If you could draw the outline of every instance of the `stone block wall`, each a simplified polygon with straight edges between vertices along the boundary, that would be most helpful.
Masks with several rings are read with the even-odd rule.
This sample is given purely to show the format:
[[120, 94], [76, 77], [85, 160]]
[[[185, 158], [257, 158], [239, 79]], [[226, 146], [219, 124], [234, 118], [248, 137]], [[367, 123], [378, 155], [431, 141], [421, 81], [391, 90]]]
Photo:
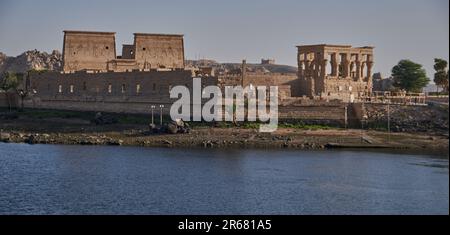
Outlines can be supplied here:
[[[171, 104], [178, 99], [171, 99], [169, 91], [173, 87], [179, 85], [183, 85], [192, 90], [192, 79], [190, 71], [178, 70], [180, 71], [146, 71], [93, 73], [81, 72], [67, 74], [54, 72], [50, 72], [39, 74], [32, 74], [29, 78], [29, 87], [31, 94], [29, 98], [25, 101], [25, 106], [31, 108], [44, 108], [74, 110], [120, 112], [139, 113], [148, 113], [151, 105], [165, 105], [164, 110], [168, 112]], [[202, 79], [202, 86], [217, 85], [217, 79], [211, 77], [207, 79]]]
[[[150, 113], [152, 104], [156, 106], [155, 113], [159, 113], [159, 105], [164, 105], [163, 113], [168, 114], [172, 103], [177, 99], [171, 99], [169, 92], [170, 88], [180, 84], [192, 89], [192, 75], [190, 71], [177, 70], [173, 71], [153, 71], [146, 71], [90, 73], [90, 72], [63, 73], [51, 72], [31, 74], [27, 81], [30, 94], [25, 101], [25, 107], [36, 108], [88, 111], [97, 111], [125, 113]], [[301, 120], [306, 123], [319, 124], [331, 124], [337, 126], [343, 126], [345, 115], [345, 103], [337, 102], [329, 102], [322, 100], [313, 100], [308, 98], [290, 97], [290, 85], [279, 85], [279, 92], [286, 98], [279, 102], [279, 120]], [[202, 78], [202, 87], [219, 84], [218, 79], [214, 77]], [[260, 78], [254, 77], [254, 85], [266, 85]], [[284, 81], [282, 76], [278, 76], [279, 82]], [[253, 80], [247, 80], [248, 84]], [[236, 85], [235, 82], [228, 85]], [[205, 98], [202, 102], [209, 100]]]
[[[294, 98], [296, 99], [287, 100], [279, 105], [278, 109], [279, 113], [279, 120], [300, 120], [308, 124], [330, 124], [334, 126], [344, 127], [345, 121], [346, 103], [338, 102], [332, 102], [318, 101], [312, 102], [308, 99]], [[348, 118], [351, 118], [351, 114], [348, 112]]]
[[269, 73], [250, 73], [246, 72], [244, 77], [244, 81], [242, 83], [242, 75], [238, 74], [230, 74], [218, 77], [219, 83], [223, 86], [231, 86], [242, 85], [245, 87], [250, 85], [257, 86], [279, 86], [279, 91], [283, 91], [279, 93], [279, 98], [284, 99], [292, 96], [297, 97], [300, 93], [300, 84], [296, 74]]
[[324, 85], [324, 91], [320, 93], [320, 97], [331, 100], [335, 99], [339, 99], [345, 102], [354, 102], [356, 99], [361, 98], [368, 94], [364, 91], [368, 90], [367, 86], [367, 82], [357, 81], [350, 79], [329, 79]]

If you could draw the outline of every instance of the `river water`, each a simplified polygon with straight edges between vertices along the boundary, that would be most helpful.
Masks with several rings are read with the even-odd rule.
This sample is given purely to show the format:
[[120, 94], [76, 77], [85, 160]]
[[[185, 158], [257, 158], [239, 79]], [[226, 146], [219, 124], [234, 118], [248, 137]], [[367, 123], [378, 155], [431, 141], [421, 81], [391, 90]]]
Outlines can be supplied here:
[[372, 152], [350, 151], [244, 150], [223, 150], [151, 148], [99, 146], [33, 145], [0, 143], [0, 214], [449, 214], [449, 166], [448, 157]]

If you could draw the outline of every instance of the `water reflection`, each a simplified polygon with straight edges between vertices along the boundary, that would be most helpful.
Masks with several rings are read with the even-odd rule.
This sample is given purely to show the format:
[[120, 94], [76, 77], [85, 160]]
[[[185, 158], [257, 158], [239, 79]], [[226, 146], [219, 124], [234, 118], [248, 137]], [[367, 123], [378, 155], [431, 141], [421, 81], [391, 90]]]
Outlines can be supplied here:
[[162, 214], [376, 214], [448, 214], [449, 202], [448, 159], [437, 156], [404, 154], [379, 152], [343, 151], [245, 150], [217, 150], [149, 148], [97, 146], [29, 145], [23, 144], [0, 144], [0, 214]]

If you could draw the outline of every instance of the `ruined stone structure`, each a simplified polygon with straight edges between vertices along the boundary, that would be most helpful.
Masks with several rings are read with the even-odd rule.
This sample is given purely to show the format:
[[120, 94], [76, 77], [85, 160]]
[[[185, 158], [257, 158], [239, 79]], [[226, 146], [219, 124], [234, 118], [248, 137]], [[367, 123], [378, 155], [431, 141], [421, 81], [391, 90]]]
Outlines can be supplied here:
[[265, 58], [261, 59], [261, 64], [266, 65], [276, 64], [275, 63], [275, 59], [263, 59]]
[[90, 71], [98, 71], [102, 72], [109, 71], [123, 72], [123, 71], [159, 69], [184, 69], [184, 54], [183, 35], [161, 34], [154, 34], [134, 33], [134, 45], [124, 44], [122, 48], [122, 56], [116, 56], [115, 33], [113, 32], [68, 31], [64, 31], [63, 62], [64, 60], [63, 72], [71, 72], [83, 70]]
[[229, 73], [222, 75], [217, 75], [218, 81], [220, 86], [229, 86], [240, 85], [244, 87], [249, 86], [267, 86], [265, 87], [274, 86], [278, 86], [279, 96], [279, 101], [292, 97], [298, 97], [300, 93], [300, 84], [298, 81], [298, 76], [294, 73], [285, 73], [263, 72], [258, 71], [256, 72], [249, 72], [247, 69], [247, 65], [246, 60], [242, 60], [241, 69], [234, 73]]
[[[163, 112], [167, 114], [172, 104], [176, 99], [171, 99], [169, 91], [174, 86], [183, 85], [192, 90], [192, 77], [202, 76], [202, 88], [211, 85], [227, 86], [278, 86], [279, 94], [279, 117], [285, 119], [298, 119], [325, 122], [342, 123], [347, 105], [339, 100], [349, 101], [370, 92], [372, 88], [371, 73], [373, 62], [372, 47], [353, 48], [349, 46], [323, 45], [298, 46], [298, 73], [279, 73], [259, 71], [248, 71], [245, 59], [237, 73], [216, 74], [211, 66], [203, 66], [193, 70], [185, 69], [183, 35], [154, 34], [134, 33], [134, 44], [122, 44], [122, 55], [118, 56], [115, 47], [115, 32], [64, 31], [63, 72], [28, 73], [25, 85], [30, 94], [25, 101], [25, 107], [76, 110], [137, 113], [149, 113], [152, 105], [157, 106], [156, 113], [160, 104], [164, 106]], [[270, 64], [274, 61], [261, 61]], [[319, 97], [323, 100], [312, 99]], [[201, 102], [208, 101], [204, 98]]]
[[301, 88], [301, 94], [313, 98], [318, 98], [330, 100], [335, 99], [352, 102], [356, 99], [370, 94], [372, 90], [373, 47], [354, 47], [347, 45], [333, 45], [322, 44], [318, 45], [308, 45], [298, 46], [298, 76]]
[[221, 75], [217, 76], [219, 85], [223, 86], [227, 86], [242, 85], [243, 87], [250, 86], [278, 86], [279, 95], [279, 99], [282, 100], [294, 96], [298, 93], [299, 88], [298, 77], [294, 74], [268, 73], [246, 72], [244, 76], [241, 74], [233, 74]]

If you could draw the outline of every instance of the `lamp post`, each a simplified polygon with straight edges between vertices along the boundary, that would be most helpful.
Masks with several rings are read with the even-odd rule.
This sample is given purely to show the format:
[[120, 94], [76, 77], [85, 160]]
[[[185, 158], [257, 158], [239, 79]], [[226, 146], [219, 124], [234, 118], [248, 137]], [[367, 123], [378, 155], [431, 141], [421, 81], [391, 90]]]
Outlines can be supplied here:
[[388, 118], [387, 122], [388, 136], [388, 142], [390, 142], [390, 104], [388, 101], [387, 108], [387, 120]]
[[363, 141], [363, 133], [364, 123], [364, 119], [366, 115], [365, 113], [364, 115], [365, 109], [364, 103], [363, 101], [361, 105], [361, 109], [363, 113], [363, 114], [361, 118], [361, 133], [360, 131], [361, 144]]
[[164, 106], [165, 105], [160, 105], [160, 125], [162, 126], [163, 121], [162, 120], [162, 114]]
[[21, 100], [21, 106], [20, 110], [22, 111], [24, 107], [24, 106], [23, 102], [25, 97], [28, 95], [28, 91], [26, 91], [22, 89], [18, 90], [18, 95], [20, 96]]
[[364, 114], [361, 121], [361, 142], [364, 142], [364, 123], [368, 118], [369, 117], [365, 114]]
[[345, 129], [347, 129], [348, 125], [348, 110], [347, 105], [345, 105], [344, 110], [345, 111], [344, 116], [344, 121]]
[[151, 124], [154, 125], [154, 113], [155, 105], [151, 105], [151, 113], [152, 117], [151, 120]]

